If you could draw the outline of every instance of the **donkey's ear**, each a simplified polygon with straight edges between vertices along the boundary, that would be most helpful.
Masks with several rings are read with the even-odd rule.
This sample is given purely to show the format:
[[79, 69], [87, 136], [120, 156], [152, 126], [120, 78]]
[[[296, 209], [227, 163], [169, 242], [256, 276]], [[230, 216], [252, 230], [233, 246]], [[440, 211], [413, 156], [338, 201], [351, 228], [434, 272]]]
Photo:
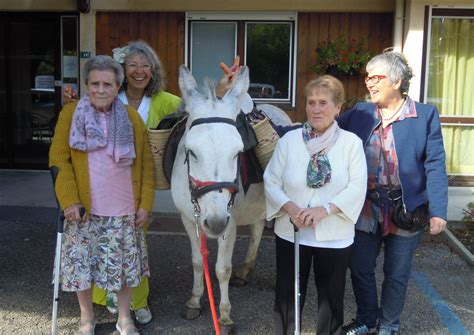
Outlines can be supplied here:
[[236, 96], [240, 97], [242, 94], [247, 92], [249, 87], [249, 70], [247, 66], [242, 66], [236, 76], [235, 76], [233, 84], [231, 89], [228, 93], [229, 96]]
[[193, 95], [197, 93], [197, 85], [196, 81], [192, 75], [189, 70], [185, 65], [181, 65], [179, 68], [179, 86], [181, 91], [181, 95], [183, 99], [185, 102]]
[[228, 104], [233, 105], [237, 107], [235, 110], [237, 114], [239, 113], [242, 108], [243, 103], [245, 96], [251, 97], [247, 93], [249, 86], [249, 72], [248, 67], [244, 66], [240, 68], [238, 74], [234, 78], [233, 83], [231, 88], [223, 98], [222, 100]]

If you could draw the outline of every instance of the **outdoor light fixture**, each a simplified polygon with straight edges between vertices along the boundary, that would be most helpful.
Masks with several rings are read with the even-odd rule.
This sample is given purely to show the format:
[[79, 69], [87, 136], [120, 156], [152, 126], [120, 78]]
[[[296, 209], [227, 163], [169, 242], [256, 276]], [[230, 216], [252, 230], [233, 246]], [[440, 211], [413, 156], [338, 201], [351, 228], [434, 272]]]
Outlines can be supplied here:
[[88, 13], [90, 10], [90, 0], [77, 0], [77, 8], [79, 12], [84, 13]]

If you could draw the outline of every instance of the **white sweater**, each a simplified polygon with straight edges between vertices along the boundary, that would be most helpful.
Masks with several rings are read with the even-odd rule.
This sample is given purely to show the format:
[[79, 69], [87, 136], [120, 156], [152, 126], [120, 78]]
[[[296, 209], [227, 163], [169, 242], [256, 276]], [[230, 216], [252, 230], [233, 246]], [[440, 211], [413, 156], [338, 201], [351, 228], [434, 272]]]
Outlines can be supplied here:
[[302, 137], [302, 128], [289, 131], [278, 143], [264, 174], [267, 219], [276, 218], [275, 227], [275, 233], [282, 238], [292, 241], [294, 232], [289, 216], [282, 208], [285, 203], [292, 201], [301, 208], [321, 206], [327, 203], [332, 203], [340, 209], [340, 213], [328, 215], [317, 224], [315, 230], [316, 241], [332, 241], [348, 239], [353, 239], [356, 222], [361, 211], [366, 196], [367, 178], [367, 167], [362, 142], [356, 135], [341, 129], [335, 144], [327, 154], [332, 169], [330, 182], [319, 188], [314, 189], [306, 186], [306, 173], [310, 156]]

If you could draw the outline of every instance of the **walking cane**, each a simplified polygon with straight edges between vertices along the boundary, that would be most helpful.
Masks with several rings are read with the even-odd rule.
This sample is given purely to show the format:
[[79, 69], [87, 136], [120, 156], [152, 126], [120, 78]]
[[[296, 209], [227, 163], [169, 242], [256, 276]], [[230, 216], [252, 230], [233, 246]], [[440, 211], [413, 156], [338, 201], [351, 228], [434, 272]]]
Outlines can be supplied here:
[[[56, 334], [57, 322], [57, 308], [58, 304], [59, 282], [60, 262], [62, 239], [64, 216], [61, 211], [60, 207], [59, 202], [55, 193], [55, 196], [58, 208], [57, 213], [57, 234], [55, 256], [53, 272], [54, 274], [54, 279], [53, 302], [52, 316], [51, 327], [51, 334], [54, 335]], [[58, 174], [59, 170], [56, 166], [51, 166], [50, 170], [53, 181], [53, 191], [55, 192], [55, 188], [56, 179]]]
[[[57, 235], [55, 255], [53, 274], [54, 272], [54, 284], [52, 317], [51, 326], [51, 334], [56, 335], [57, 325], [57, 310], [59, 297], [59, 282], [60, 266], [61, 254], [62, 238], [64, 223], [64, 216], [61, 209], [58, 199], [55, 192], [55, 186], [56, 180], [59, 170], [57, 166], [52, 166], [50, 170], [53, 181], [53, 191], [54, 191], [58, 209], [57, 212]], [[80, 209], [80, 217], [84, 216], [85, 210], [82, 206]]]
[[294, 288], [295, 292], [294, 302], [295, 316], [295, 328], [294, 335], [300, 335], [300, 287], [299, 278], [300, 266], [299, 261], [300, 263], [299, 254], [299, 229], [292, 221], [294, 229], [294, 270], [295, 284]]

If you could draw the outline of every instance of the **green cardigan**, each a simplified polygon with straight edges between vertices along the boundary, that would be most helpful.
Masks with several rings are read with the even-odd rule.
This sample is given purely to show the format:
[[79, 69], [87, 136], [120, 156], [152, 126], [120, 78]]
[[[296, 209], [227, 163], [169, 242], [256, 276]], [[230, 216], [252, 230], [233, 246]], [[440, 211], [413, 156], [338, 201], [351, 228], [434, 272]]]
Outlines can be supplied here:
[[[80, 204], [85, 207], [88, 213], [91, 207], [90, 180], [88, 166], [88, 153], [69, 148], [69, 136], [72, 119], [77, 103], [77, 102], [66, 104], [60, 113], [54, 136], [49, 153], [49, 166], [57, 166], [59, 170], [55, 185], [55, 191], [61, 207], [64, 209], [74, 204]], [[131, 167], [132, 173], [132, 185], [136, 209], [141, 208], [145, 209], [151, 212], [153, 205], [154, 193], [154, 172], [152, 156], [148, 143], [148, 137], [146, 128], [138, 113], [132, 107], [126, 106], [129, 118], [133, 126], [134, 142], [136, 157]]]
[[151, 129], [155, 129], [163, 117], [176, 111], [181, 101], [179, 97], [167, 92], [161, 91], [151, 97], [151, 101], [149, 114], [147, 122], [147, 127]]

